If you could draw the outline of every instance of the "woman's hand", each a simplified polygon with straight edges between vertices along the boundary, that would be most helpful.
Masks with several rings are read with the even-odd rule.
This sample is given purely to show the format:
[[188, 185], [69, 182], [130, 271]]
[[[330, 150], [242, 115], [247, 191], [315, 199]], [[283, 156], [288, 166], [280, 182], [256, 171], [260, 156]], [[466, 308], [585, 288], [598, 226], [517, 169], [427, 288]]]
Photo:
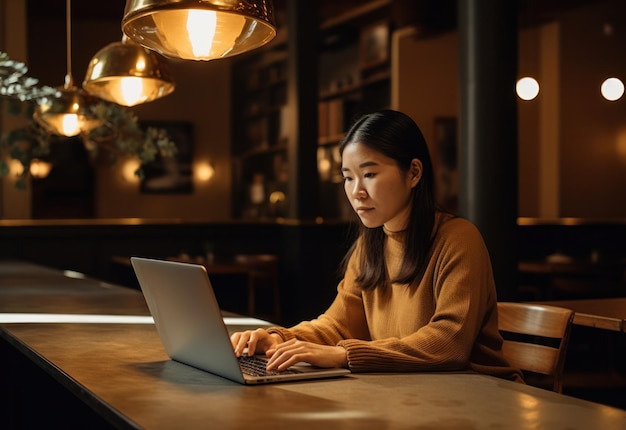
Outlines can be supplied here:
[[266, 350], [266, 354], [269, 358], [267, 366], [267, 370], [285, 370], [291, 366], [299, 362], [305, 362], [315, 366], [328, 368], [333, 367], [347, 367], [347, 353], [344, 347], [323, 345], [293, 339], [283, 343], [277, 344]]
[[231, 340], [236, 356], [239, 357], [243, 355], [246, 348], [247, 350], [247, 354], [251, 356], [260, 353], [266, 353], [270, 348], [274, 348], [282, 342], [282, 338], [277, 334], [269, 334], [266, 330], [259, 328], [259, 329], [233, 333], [231, 336]]

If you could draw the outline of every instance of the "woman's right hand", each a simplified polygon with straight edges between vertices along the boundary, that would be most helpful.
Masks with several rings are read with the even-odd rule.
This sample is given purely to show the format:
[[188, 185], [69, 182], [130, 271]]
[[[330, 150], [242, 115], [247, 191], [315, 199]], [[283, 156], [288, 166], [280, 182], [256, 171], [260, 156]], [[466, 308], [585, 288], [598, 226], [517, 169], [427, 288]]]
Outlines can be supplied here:
[[274, 347], [283, 342], [282, 338], [277, 334], [270, 334], [265, 329], [259, 328], [259, 329], [233, 333], [230, 338], [234, 349], [235, 355], [238, 357], [243, 356], [245, 351], [250, 356], [255, 354], [264, 353], [269, 349]]

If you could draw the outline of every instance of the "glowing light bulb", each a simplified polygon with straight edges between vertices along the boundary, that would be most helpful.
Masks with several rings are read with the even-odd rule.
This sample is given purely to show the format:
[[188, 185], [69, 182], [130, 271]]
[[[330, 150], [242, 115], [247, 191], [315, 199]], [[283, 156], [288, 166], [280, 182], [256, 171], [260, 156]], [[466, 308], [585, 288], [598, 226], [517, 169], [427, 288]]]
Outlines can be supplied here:
[[30, 173], [33, 177], [38, 178], [43, 178], [47, 177], [50, 172], [52, 168], [52, 164], [48, 162], [34, 158], [32, 158], [30, 166]]
[[325, 174], [329, 173], [331, 168], [331, 164], [330, 160], [326, 159], [321, 159], [318, 164], [318, 168], [320, 173]]
[[121, 96], [126, 106], [132, 106], [142, 101], [142, 98], [145, 98], [143, 94], [144, 89], [143, 86], [143, 79], [138, 77], [125, 77], [120, 79]]
[[141, 166], [140, 160], [134, 159], [127, 159], [121, 166], [122, 173], [122, 177], [128, 182], [133, 183], [138, 183], [140, 180], [138, 176], [137, 177], [136, 172]]
[[80, 132], [80, 128], [79, 124], [78, 115], [74, 114], [65, 114], [62, 119], [63, 136], [64, 135], [69, 137], [78, 135]]
[[604, 81], [601, 86], [601, 93], [606, 100], [611, 101], [615, 101], [621, 98], [624, 93], [624, 85], [620, 79], [612, 77], [614, 78], [609, 78]]
[[154, 14], [151, 17], [157, 30], [155, 34], [159, 44], [163, 46], [165, 51], [171, 51], [173, 55], [181, 58], [199, 60], [209, 60], [215, 58], [221, 58], [230, 54], [233, 49], [242, 49], [236, 46], [236, 42], [247, 37], [250, 31], [254, 31], [255, 27], [253, 23], [247, 29], [246, 24], [246, 17], [238, 14], [220, 11], [196, 9], [174, 10], [164, 13]]
[[217, 21], [217, 17], [214, 11], [189, 10], [188, 14], [186, 27], [191, 45], [193, 53], [195, 56], [200, 58], [209, 57], [215, 34]]
[[204, 182], [208, 181], [214, 176], [215, 172], [214, 167], [209, 163], [198, 163], [195, 169], [197, 179]]
[[146, 64], [144, 60], [143, 59], [139, 59], [136, 63], [136, 69], [139, 71], [144, 71], [146, 68]]
[[530, 77], [525, 77], [518, 80], [516, 87], [517, 96], [526, 101], [534, 99], [538, 95], [539, 91], [539, 86], [538, 82], [534, 79]]

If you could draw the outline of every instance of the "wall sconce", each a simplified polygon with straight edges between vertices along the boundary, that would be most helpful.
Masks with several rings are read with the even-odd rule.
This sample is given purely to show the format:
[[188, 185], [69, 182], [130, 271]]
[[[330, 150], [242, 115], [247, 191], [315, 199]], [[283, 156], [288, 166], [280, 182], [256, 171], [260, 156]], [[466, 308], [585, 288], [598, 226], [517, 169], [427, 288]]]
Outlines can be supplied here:
[[518, 80], [516, 86], [516, 91], [519, 98], [526, 101], [532, 100], [538, 96], [539, 90], [539, 85], [537, 81], [533, 78], [529, 77], [525, 77]]
[[46, 178], [49, 174], [52, 168], [52, 163], [40, 159], [32, 158], [30, 165], [30, 174], [33, 178], [40, 179]]
[[197, 180], [202, 182], [206, 182], [210, 181], [215, 174], [215, 169], [211, 162], [201, 162], [196, 164], [194, 168], [195, 175]]
[[127, 0], [122, 23], [122, 30], [127, 36], [141, 45], [158, 52], [166, 56], [188, 60], [208, 60], [233, 56], [260, 47], [274, 38], [276, 33], [272, 0]]
[[620, 79], [613, 77], [607, 79], [602, 83], [601, 88], [601, 93], [604, 98], [609, 101], [615, 101], [620, 99], [624, 93], [624, 85]]
[[9, 177], [16, 177], [20, 176], [24, 172], [24, 168], [21, 162], [15, 159], [11, 159], [9, 162], [9, 175], [6, 176]]
[[106, 46], [96, 53], [89, 63], [83, 84], [83, 88], [97, 97], [128, 107], [143, 103], [149, 102], [167, 95], [174, 91], [175, 85], [166, 59], [160, 55], [143, 47], [124, 36], [121, 42], [115, 42]]
[[133, 158], [131, 159], [126, 159], [121, 165], [122, 176], [127, 182], [135, 184], [140, 182], [140, 178], [136, 174], [137, 170], [141, 167], [141, 162], [137, 159]]

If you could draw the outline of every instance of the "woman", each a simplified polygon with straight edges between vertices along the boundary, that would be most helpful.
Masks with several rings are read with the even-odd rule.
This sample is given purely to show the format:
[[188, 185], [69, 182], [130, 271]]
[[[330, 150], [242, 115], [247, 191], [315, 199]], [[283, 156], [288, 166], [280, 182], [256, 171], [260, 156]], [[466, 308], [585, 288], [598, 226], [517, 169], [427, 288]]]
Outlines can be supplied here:
[[426, 143], [418, 126], [406, 115], [391, 109], [366, 115], [353, 125], [340, 145], [345, 193], [362, 223], [360, 234], [344, 259], [344, 279], [339, 283], [337, 296], [328, 310], [321, 316], [288, 329], [279, 327], [234, 333], [231, 339], [237, 357], [246, 352], [265, 353], [269, 358], [267, 370], [284, 370], [299, 361], [322, 367], [346, 367], [355, 372], [390, 371], [448, 371], [471, 370], [522, 382], [521, 373], [508, 365], [501, 352], [502, 339], [498, 331], [496, 291], [489, 256], [480, 233], [471, 222], [436, 209], [433, 187], [433, 171]]

